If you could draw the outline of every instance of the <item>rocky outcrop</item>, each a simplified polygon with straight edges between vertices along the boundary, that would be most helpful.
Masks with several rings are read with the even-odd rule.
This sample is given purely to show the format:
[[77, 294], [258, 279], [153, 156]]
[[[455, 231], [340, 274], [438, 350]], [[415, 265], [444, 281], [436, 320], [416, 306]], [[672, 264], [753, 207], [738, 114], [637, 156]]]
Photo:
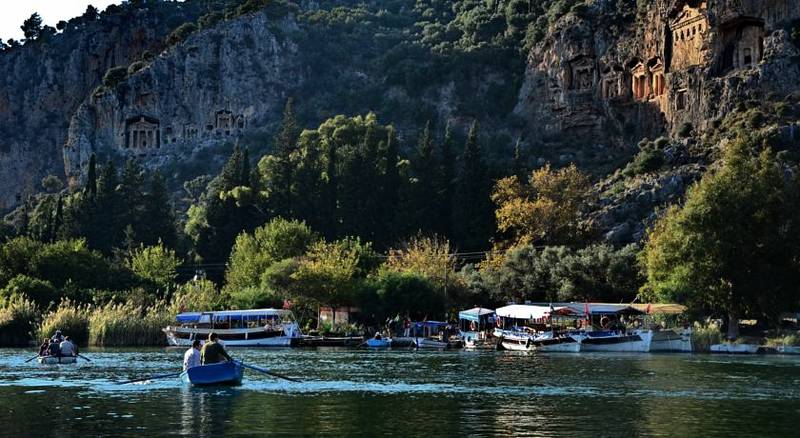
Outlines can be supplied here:
[[64, 177], [62, 148], [66, 141], [70, 119], [85, 99], [100, 82], [108, 68], [120, 65], [126, 66], [147, 50], [156, 53], [161, 50], [163, 38], [172, 26], [163, 17], [146, 8], [130, 13], [108, 14], [101, 20], [82, 17], [71, 21], [65, 32], [0, 53], [0, 187], [0, 211], [8, 209], [28, 195], [41, 189], [40, 182], [48, 173]]
[[225, 21], [207, 31], [196, 33], [175, 47], [163, 53], [149, 65], [112, 89], [95, 94], [74, 116], [64, 150], [65, 172], [73, 183], [79, 179], [91, 153], [109, 157], [138, 157], [146, 166], [157, 167], [169, 163], [185, 163], [193, 160], [199, 150], [206, 149], [213, 154], [216, 146], [234, 142], [246, 132], [260, 129], [275, 120], [290, 93], [303, 79], [304, 72], [297, 60], [297, 48], [290, 39], [279, 39], [274, 32], [292, 32], [297, 26], [291, 17], [273, 23], [265, 14], [258, 13], [236, 20]]

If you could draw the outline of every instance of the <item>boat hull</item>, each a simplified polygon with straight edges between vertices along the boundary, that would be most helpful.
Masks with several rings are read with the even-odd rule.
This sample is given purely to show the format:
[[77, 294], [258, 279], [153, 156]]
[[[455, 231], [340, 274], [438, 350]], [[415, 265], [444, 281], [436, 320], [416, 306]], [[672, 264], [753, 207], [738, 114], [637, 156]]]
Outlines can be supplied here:
[[535, 339], [527, 338], [508, 338], [503, 340], [501, 344], [504, 349], [512, 351], [526, 351], [549, 352], [563, 352], [576, 353], [581, 350], [581, 342], [570, 336], [559, 336], [554, 338]]
[[415, 338], [414, 345], [418, 348], [444, 349], [452, 347], [449, 342], [448, 342], [425, 338]]
[[75, 364], [77, 361], [77, 357], [71, 356], [65, 356], [61, 357], [53, 356], [41, 356], [37, 358], [37, 363], [47, 365], [70, 364]]
[[755, 354], [759, 352], [760, 346], [755, 344], [740, 344], [724, 343], [722, 344], [715, 344], [710, 346], [710, 352], [714, 353], [735, 354]]
[[653, 333], [649, 352], [692, 352], [693, 350], [691, 339], [691, 335], [687, 333], [680, 334], [672, 330], [663, 330]]
[[[287, 347], [291, 346], [293, 342], [297, 342], [301, 339], [299, 337], [278, 336], [266, 338], [236, 340], [226, 339], [222, 341], [226, 347]], [[183, 346], [188, 347], [192, 345], [193, 339], [198, 339], [205, 340], [208, 334], [203, 335], [199, 334], [193, 338], [191, 337], [187, 338], [173, 335], [173, 333], [167, 332], [167, 341], [169, 346]]]
[[367, 340], [366, 345], [371, 348], [387, 348], [391, 347], [392, 343], [392, 339], [373, 339], [375, 338]]
[[580, 352], [649, 352], [652, 338], [652, 332], [648, 331], [642, 331], [628, 334], [598, 335], [585, 334], [580, 343]]
[[184, 383], [188, 383], [195, 386], [215, 386], [219, 385], [234, 386], [241, 385], [242, 381], [244, 368], [237, 362], [222, 362], [220, 363], [207, 365], [191, 368], [181, 374], [181, 379]]

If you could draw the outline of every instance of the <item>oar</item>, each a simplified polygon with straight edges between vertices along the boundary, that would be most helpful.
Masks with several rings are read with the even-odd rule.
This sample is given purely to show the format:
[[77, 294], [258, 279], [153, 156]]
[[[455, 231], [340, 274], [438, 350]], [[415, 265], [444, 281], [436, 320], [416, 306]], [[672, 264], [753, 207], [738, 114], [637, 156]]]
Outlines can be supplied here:
[[120, 385], [133, 383], [146, 381], [164, 378], [172, 377], [176, 377], [182, 374], [182, 372], [171, 373], [165, 374], [155, 375], [144, 378], [126, 381], [117, 383]]
[[241, 363], [243, 362], [238, 362], [241, 366], [275, 377], [289, 381], [297, 383], [301, 383], [301, 381], [297, 379], [289, 377], [276, 373], [267, 370], [259, 367], [247, 364]]
[[24, 363], [27, 363], [37, 358], [38, 357], [39, 357], [38, 353], [37, 355], [25, 361]]
[[84, 359], [88, 361], [89, 362], [90, 362], [92, 361], [88, 358], [80, 354], [76, 354], [76, 356]]

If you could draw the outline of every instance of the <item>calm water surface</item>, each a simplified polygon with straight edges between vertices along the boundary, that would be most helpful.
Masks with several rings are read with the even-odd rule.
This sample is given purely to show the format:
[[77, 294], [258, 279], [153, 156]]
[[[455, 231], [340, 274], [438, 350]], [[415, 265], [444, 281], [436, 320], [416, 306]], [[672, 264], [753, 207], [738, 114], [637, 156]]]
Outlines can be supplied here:
[[118, 381], [179, 370], [183, 350], [164, 349], [134, 350], [90, 350], [83, 353], [93, 361], [70, 366], [46, 366], [23, 362], [32, 355], [29, 350], [0, 349], [0, 436], [22, 436], [49, 429], [68, 435], [131, 435], [178, 434], [191, 436], [284, 434], [457, 436], [498, 435], [718, 436], [745, 435], [797, 436], [800, 413], [800, 357], [643, 354], [559, 354], [544, 355], [498, 352], [320, 349], [233, 350], [234, 355], [244, 361], [303, 379], [303, 384], [288, 383], [247, 370], [242, 387], [201, 389], [183, 386], [177, 378], [117, 386]]

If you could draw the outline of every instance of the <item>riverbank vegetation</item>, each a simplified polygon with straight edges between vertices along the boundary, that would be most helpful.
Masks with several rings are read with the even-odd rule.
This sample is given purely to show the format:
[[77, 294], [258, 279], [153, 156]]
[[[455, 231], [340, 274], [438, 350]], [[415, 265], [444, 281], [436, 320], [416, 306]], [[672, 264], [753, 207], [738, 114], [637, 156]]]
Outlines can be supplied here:
[[[373, 327], [393, 318], [454, 319], [459, 309], [476, 305], [491, 307], [514, 301], [670, 301], [688, 305], [690, 319], [722, 319], [728, 337], [737, 337], [738, 319], [757, 319], [768, 327], [778, 328], [782, 313], [798, 308], [797, 280], [800, 275], [800, 186], [796, 164], [769, 133], [739, 130], [718, 148], [719, 159], [687, 194], [654, 217], [643, 243], [615, 246], [602, 241], [585, 218], [594, 194], [590, 176], [576, 167], [543, 165], [531, 170], [519, 159], [506, 175], [493, 169], [483, 157], [484, 140], [476, 123], [462, 139], [446, 126], [426, 125], [406, 148], [394, 126], [381, 124], [375, 115], [330, 118], [314, 129], [301, 130], [288, 101], [281, 129], [265, 155], [251, 158], [248, 148], [235, 147], [219, 174], [185, 189], [190, 195], [185, 212], [176, 211], [166, 191], [164, 179], [130, 159], [119, 172], [112, 161], [100, 166], [92, 156], [85, 181], [79, 187], [53, 189], [36, 197], [6, 218], [0, 245], [0, 319], [3, 345], [15, 345], [61, 328], [86, 345], [139, 345], [164, 342], [160, 329], [182, 311], [285, 306], [295, 311], [306, 329], [352, 332], [351, 322]], [[360, 309], [352, 321], [318, 321], [319, 308], [343, 306]], [[704, 328], [702, 337], [712, 341], [718, 332]]]

